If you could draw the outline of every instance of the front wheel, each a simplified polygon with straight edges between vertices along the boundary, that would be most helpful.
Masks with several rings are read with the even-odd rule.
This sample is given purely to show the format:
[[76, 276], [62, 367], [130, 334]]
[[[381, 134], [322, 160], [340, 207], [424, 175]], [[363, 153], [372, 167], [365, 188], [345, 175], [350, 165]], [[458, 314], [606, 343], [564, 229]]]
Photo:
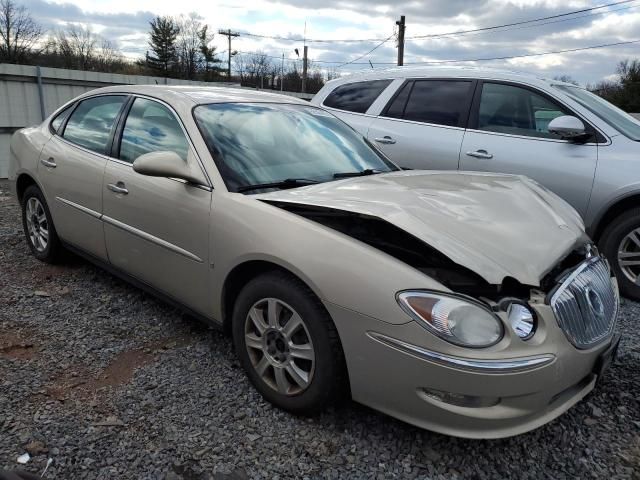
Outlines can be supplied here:
[[23, 227], [27, 242], [34, 256], [40, 260], [50, 263], [55, 263], [60, 259], [63, 253], [63, 248], [58, 237], [53, 223], [52, 218], [42, 191], [35, 185], [31, 185], [25, 191], [22, 198], [22, 215]]
[[602, 251], [611, 264], [617, 279], [621, 293], [628, 298], [635, 300], [640, 300], [640, 209], [634, 209], [626, 212], [614, 219], [606, 228], [601, 237], [600, 243]]
[[281, 272], [271, 272], [255, 278], [244, 287], [235, 303], [232, 328], [235, 348], [241, 363], [254, 387], [270, 402], [278, 407], [296, 414], [313, 414], [342, 398], [346, 387], [346, 371], [343, 353], [335, 326], [322, 304], [308, 287], [294, 277]]

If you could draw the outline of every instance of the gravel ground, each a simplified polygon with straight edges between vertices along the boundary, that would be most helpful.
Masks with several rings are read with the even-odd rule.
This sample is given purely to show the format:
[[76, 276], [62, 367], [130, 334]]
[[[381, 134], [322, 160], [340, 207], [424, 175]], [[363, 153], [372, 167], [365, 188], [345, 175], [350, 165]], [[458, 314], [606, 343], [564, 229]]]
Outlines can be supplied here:
[[6, 182], [0, 184], [0, 470], [17, 468], [16, 458], [28, 451], [33, 457], [24, 469], [41, 473], [49, 457], [53, 461], [45, 476], [51, 479], [133, 479], [356, 478], [501, 479], [640, 478], [640, 334], [637, 328], [640, 304], [624, 301], [619, 327], [623, 335], [619, 359], [599, 388], [561, 418], [529, 434], [498, 441], [461, 440], [421, 430], [352, 403], [311, 419], [297, 418], [271, 407], [251, 388], [235, 358], [230, 340], [82, 260], [72, 259], [63, 266], [49, 266], [33, 259], [23, 238], [18, 206], [8, 195]]

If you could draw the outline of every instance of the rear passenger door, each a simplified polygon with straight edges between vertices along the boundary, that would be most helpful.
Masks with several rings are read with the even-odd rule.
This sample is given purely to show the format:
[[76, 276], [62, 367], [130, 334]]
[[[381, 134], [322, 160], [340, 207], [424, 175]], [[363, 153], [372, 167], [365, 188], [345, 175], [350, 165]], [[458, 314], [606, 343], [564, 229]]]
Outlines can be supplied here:
[[369, 125], [375, 117], [371, 115], [367, 114], [367, 112], [381, 94], [393, 81], [389, 79], [372, 80], [350, 83], [338, 86], [324, 99], [322, 106], [344, 121], [364, 136], [366, 136]]
[[126, 95], [101, 95], [84, 99], [60, 113], [51, 123], [50, 129], [53, 134], [50, 140], [42, 150], [38, 170], [50, 207], [57, 232], [60, 238], [78, 248], [103, 260], [107, 259], [101, 218], [102, 210], [102, 180], [117, 119], [128, 98]]
[[414, 169], [457, 170], [460, 150], [475, 86], [475, 80], [459, 79], [419, 79], [407, 80], [377, 118], [371, 123], [367, 135], [369, 140], [376, 143], [394, 162], [403, 167]]

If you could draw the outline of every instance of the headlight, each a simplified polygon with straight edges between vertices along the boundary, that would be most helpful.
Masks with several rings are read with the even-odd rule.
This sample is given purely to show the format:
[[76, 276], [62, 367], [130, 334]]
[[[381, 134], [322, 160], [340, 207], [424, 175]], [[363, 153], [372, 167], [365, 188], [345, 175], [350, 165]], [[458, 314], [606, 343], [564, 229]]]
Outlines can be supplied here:
[[513, 330], [519, 338], [526, 340], [532, 337], [535, 330], [536, 322], [533, 313], [525, 305], [518, 303], [510, 303], [506, 310], [507, 312], [509, 322]]
[[404, 310], [430, 331], [441, 338], [455, 344], [467, 347], [488, 347], [500, 341], [504, 334], [502, 322], [490, 310], [475, 302], [458, 297], [421, 291], [406, 291], [398, 294], [397, 298], [400, 305]]

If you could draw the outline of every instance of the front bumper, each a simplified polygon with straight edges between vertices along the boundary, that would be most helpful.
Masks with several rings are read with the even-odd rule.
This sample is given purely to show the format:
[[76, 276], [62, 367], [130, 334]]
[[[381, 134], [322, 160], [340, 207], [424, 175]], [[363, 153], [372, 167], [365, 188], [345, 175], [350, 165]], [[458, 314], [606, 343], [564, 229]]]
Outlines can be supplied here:
[[[426, 429], [450, 435], [469, 438], [500, 438], [524, 433], [551, 421], [579, 401], [593, 389], [597, 379], [593, 371], [599, 355], [612, 342], [610, 337], [590, 350], [579, 350], [570, 345], [556, 323], [549, 306], [541, 305], [536, 308], [540, 324], [539, 330], [532, 341], [525, 342], [508, 335], [492, 349], [472, 350], [453, 346], [431, 335], [414, 320], [400, 325], [392, 325], [328, 303], [328, 308], [339, 332], [347, 362], [353, 399], [406, 422]], [[429, 358], [430, 353], [439, 354], [440, 358]]]

